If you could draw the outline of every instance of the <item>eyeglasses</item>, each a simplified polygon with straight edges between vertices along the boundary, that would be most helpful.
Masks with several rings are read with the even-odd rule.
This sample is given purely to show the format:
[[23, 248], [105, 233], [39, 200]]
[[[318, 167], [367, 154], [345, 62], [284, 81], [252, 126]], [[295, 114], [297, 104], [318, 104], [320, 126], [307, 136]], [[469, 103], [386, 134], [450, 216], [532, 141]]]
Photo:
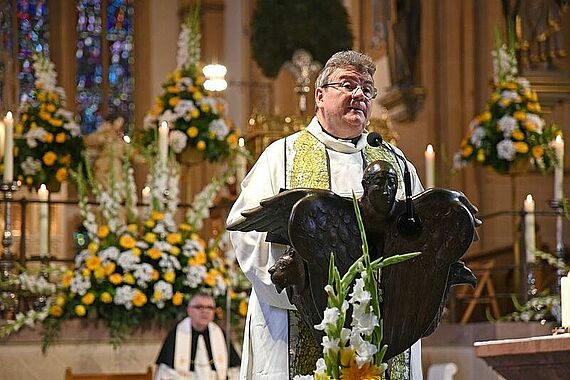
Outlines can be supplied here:
[[202, 311], [203, 310], [207, 310], [211, 311], [215, 310], [215, 308], [214, 306], [202, 305], [194, 305], [189, 307]]
[[378, 92], [376, 88], [369, 84], [360, 84], [355, 81], [351, 80], [344, 80], [340, 82], [333, 82], [324, 84], [320, 87], [324, 88], [328, 87], [332, 87], [341, 91], [347, 93], [353, 94], [360, 88], [363, 94], [366, 98], [370, 100], [375, 99]]

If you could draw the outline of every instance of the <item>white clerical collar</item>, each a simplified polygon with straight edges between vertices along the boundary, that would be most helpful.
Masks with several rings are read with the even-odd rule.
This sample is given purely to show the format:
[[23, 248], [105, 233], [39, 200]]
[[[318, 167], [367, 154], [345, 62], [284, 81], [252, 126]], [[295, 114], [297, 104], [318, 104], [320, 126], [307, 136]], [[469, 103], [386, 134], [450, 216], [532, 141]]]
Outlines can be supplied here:
[[315, 115], [306, 129], [312, 134], [328, 148], [342, 153], [356, 153], [362, 150], [367, 144], [366, 137], [368, 133], [365, 129], [360, 137], [355, 146], [351, 139], [346, 140], [342, 139], [338, 139], [330, 135], [323, 131], [319, 122], [316, 116]]

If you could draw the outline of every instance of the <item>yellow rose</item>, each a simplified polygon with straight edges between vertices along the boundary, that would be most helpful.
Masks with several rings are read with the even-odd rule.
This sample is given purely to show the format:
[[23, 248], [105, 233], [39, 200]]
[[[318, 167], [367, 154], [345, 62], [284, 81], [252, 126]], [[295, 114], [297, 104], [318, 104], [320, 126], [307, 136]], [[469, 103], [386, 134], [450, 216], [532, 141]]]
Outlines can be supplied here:
[[199, 113], [198, 109], [195, 108], [191, 110], [191, 117], [194, 118], [198, 118], [200, 114], [200, 111]]
[[211, 287], [214, 287], [216, 284], [216, 275], [211, 273], [212, 272], [208, 272], [204, 278], [204, 283], [207, 285]]
[[45, 143], [52, 143], [54, 139], [54, 137], [52, 133], [46, 132], [48, 133], [45, 133], [43, 138]]
[[152, 275], [152, 279], [153, 281], [157, 281], [160, 277], [160, 273], [156, 270], [154, 268]]
[[131, 249], [132, 253], [132, 254], [136, 256], [140, 256], [141, 252], [140, 248], [136, 247], [135, 247]]
[[207, 259], [206, 253], [202, 251], [198, 251], [195, 256], [196, 264], [198, 265], [202, 265], [206, 263]]
[[528, 152], [529, 150], [527, 143], [523, 142], [514, 142], [514, 145], [516, 152], [524, 154]]
[[55, 304], [61, 307], [63, 307], [64, 306], [66, 302], [65, 297], [61, 296], [58, 296], [56, 299]]
[[145, 222], [145, 227], [149, 228], [153, 228], [155, 226], [155, 222], [153, 220], [149, 219], [146, 221]]
[[[49, 122], [52, 126], [57, 127], [61, 127], [63, 125], [63, 121], [60, 119], [50, 118]], [[65, 137], [65, 134], [64, 135]]]
[[62, 287], [65, 288], [69, 287], [73, 278], [73, 273], [71, 270], [67, 270], [62, 277]]
[[473, 152], [473, 147], [470, 145], [465, 145], [467, 146], [463, 147], [462, 152], [463, 157], [470, 157]]
[[108, 225], [100, 225], [98, 228], [97, 232], [97, 236], [101, 239], [103, 239], [108, 236], [108, 235], [110, 232]]
[[116, 268], [116, 264], [113, 262], [109, 262], [104, 265], [104, 267], [105, 275], [109, 276], [114, 273]]
[[26, 182], [28, 185], [32, 185], [34, 180], [32, 176], [27, 176], [26, 178]]
[[52, 166], [55, 162], [57, 158], [57, 156], [54, 152], [50, 151], [47, 151], [43, 156], [43, 162], [48, 166]]
[[219, 256], [217, 249], [212, 249], [208, 252], [208, 256], [210, 260], [214, 260], [218, 258]]
[[89, 292], [88, 292], [81, 298], [81, 302], [86, 305], [91, 305], [95, 300], [95, 296], [93, 293]]
[[145, 294], [139, 290], [137, 290], [134, 296], [132, 301], [133, 303], [136, 307], [140, 307], [144, 306], [147, 302], [147, 298]]
[[163, 276], [164, 280], [170, 283], [174, 283], [176, 277], [175, 272], [171, 271], [166, 271]]
[[49, 111], [51, 113], [55, 112], [56, 108], [54, 104], [50, 103], [48, 103], [46, 107], [47, 111]]
[[230, 146], [235, 147], [238, 145], [239, 138], [237, 134], [236, 133], [232, 133], [227, 136], [227, 141]]
[[90, 253], [96, 253], [98, 249], [99, 248], [97, 243], [93, 242], [91, 242], [88, 244], [88, 248], [87, 248]]
[[491, 100], [493, 103], [497, 101], [501, 98], [500, 94], [496, 92], [494, 92], [491, 96]]
[[180, 92], [180, 89], [174, 86], [168, 86], [167, 88], [167, 92], [169, 93], [176, 94]]
[[100, 296], [100, 299], [102, 303], [108, 304], [112, 302], [113, 298], [111, 294], [107, 292], [103, 292]]
[[174, 107], [179, 103], [180, 99], [179, 97], [174, 97], [170, 98], [168, 102], [170, 106]]
[[134, 248], [136, 244], [136, 240], [130, 235], [129, 234], [125, 234], [121, 236], [119, 240], [119, 244], [124, 248], [126, 249], [130, 249]]
[[15, 128], [14, 131], [15, 135], [22, 135], [24, 129], [24, 125], [20, 123], [18, 123]]
[[89, 270], [93, 270], [99, 267], [101, 262], [101, 261], [99, 257], [95, 255], [90, 255], [86, 260], [86, 266]]
[[172, 303], [177, 306], [181, 305], [184, 299], [183, 293], [177, 292], [173, 295], [172, 299]]
[[201, 104], [200, 108], [202, 112], [209, 112], [210, 110], [210, 106], [208, 104], [204, 103], [202, 104]]
[[62, 167], [58, 169], [55, 176], [57, 181], [59, 182], [63, 182], [67, 180], [68, 174], [67, 169]]
[[521, 130], [517, 129], [513, 131], [512, 135], [513, 139], [517, 140], [519, 141], [524, 140], [525, 136], [523, 132]]
[[499, 102], [500, 105], [505, 108], [509, 106], [511, 103], [511, 99], [507, 98], [502, 98]]
[[45, 121], [49, 120], [51, 117], [50, 113], [43, 110], [39, 112], [39, 118]]
[[59, 160], [62, 165], [68, 166], [71, 162], [71, 155], [69, 154], [65, 154], [67, 155], [61, 156]]
[[58, 133], [55, 138], [56, 143], [63, 143], [65, 142], [67, 137], [65, 133]]
[[74, 309], [76, 315], [80, 317], [81, 317], [85, 316], [86, 312], [86, 308], [82, 305], [76, 305]]
[[176, 256], [178, 256], [180, 254], [181, 250], [179, 247], [173, 246], [172, 246], [169, 252], [173, 255]]
[[156, 300], [162, 300], [162, 292], [157, 290], [155, 290], [153, 294], [153, 299]]
[[127, 230], [132, 233], [134, 234], [137, 233], [138, 229], [138, 228], [137, 224], [133, 223], [127, 226]]
[[523, 121], [526, 119], [526, 113], [523, 111], [515, 111], [513, 114], [513, 116], [516, 120]]
[[193, 126], [192, 126], [188, 128], [186, 132], [187, 134], [190, 138], [194, 138], [198, 135], [199, 131], [197, 127]]
[[193, 98], [197, 101], [198, 101], [202, 98], [202, 94], [198, 91], [197, 91], [193, 93]]
[[130, 285], [134, 284], [136, 281], [134, 277], [131, 273], [125, 273], [123, 277], [123, 282], [124, 282]]
[[239, 305], [238, 308], [238, 313], [243, 317], [247, 316], [248, 302], [246, 299], [242, 299], [244, 300], [241, 300]]
[[198, 150], [203, 151], [206, 149], [206, 143], [202, 140], [201, 140], [197, 142], [196, 147]]
[[86, 268], [85, 267], [82, 271], [82, 276], [86, 278], [89, 277], [90, 277], [91, 271], [90, 269]]
[[99, 280], [104, 278], [106, 274], [105, 273], [105, 269], [102, 267], [97, 267], [93, 272], [95, 278]]
[[166, 241], [171, 244], [176, 244], [181, 242], [182, 238], [180, 233], [169, 233], [166, 238]]
[[163, 220], [165, 216], [164, 212], [154, 211], [153, 211], [151, 215], [151, 218], [155, 221], [159, 221]]
[[536, 158], [541, 158], [544, 154], [544, 150], [542, 146], [538, 145], [537, 145], [532, 148], [532, 156]]
[[109, 280], [112, 284], [117, 285], [121, 283], [123, 279], [121, 275], [119, 273], [115, 273], [109, 276]]
[[189, 224], [185, 223], [181, 223], [179, 226], [179, 229], [183, 231], [191, 231], [192, 229], [192, 228]]
[[479, 115], [479, 120], [482, 122], [486, 122], [491, 120], [492, 116], [490, 112], [488, 111], [486, 111]]
[[61, 317], [63, 313], [63, 310], [61, 306], [57, 305], [52, 305], [50, 308], [50, 315], [54, 316], [55, 317]]
[[535, 123], [532, 122], [528, 120], [525, 123], [524, 121], [524, 125], [527, 130], [531, 132], [537, 132], [538, 130], [538, 129]]
[[144, 236], [144, 240], [151, 244], [155, 242], [156, 240], [157, 239], [155, 234], [151, 232], [146, 232]]
[[161, 257], [162, 253], [159, 249], [155, 248], [151, 248], [147, 250], [147, 255], [152, 258], [152, 259], [157, 260]]

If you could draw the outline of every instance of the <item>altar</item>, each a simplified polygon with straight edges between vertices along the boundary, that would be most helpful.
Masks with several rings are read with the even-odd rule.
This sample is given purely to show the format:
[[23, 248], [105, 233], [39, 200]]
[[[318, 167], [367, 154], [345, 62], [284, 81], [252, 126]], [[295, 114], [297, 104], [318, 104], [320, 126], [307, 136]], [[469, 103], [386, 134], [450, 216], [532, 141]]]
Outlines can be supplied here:
[[475, 353], [478, 357], [484, 359], [487, 364], [508, 380], [512, 379], [523, 380], [527, 379], [538, 380], [544, 379], [553, 380], [570, 378], [570, 334], [566, 334], [529, 337], [525, 338], [484, 341], [474, 343]]

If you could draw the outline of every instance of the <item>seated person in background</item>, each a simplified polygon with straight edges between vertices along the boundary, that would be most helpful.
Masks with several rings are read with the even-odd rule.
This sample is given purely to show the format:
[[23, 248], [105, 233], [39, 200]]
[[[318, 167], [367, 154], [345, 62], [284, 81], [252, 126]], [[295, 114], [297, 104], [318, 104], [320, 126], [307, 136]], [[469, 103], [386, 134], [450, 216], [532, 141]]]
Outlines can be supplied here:
[[190, 299], [187, 309], [188, 316], [174, 327], [169, 333], [163, 345], [156, 361], [158, 367], [155, 376], [155, 380], [176, 380], [180, 379], [213, 380], [227, 380], [229, 372], [239, 373], [239, 369], [235, 371], [228, 371], [228, 367], [239, 367], [240, 359], [232, 345], [230, 355], [228, 355], [225, 337], [221, 328], [213, 322], [216, 308], [214, 298], [204, 293], [198, 293]]

